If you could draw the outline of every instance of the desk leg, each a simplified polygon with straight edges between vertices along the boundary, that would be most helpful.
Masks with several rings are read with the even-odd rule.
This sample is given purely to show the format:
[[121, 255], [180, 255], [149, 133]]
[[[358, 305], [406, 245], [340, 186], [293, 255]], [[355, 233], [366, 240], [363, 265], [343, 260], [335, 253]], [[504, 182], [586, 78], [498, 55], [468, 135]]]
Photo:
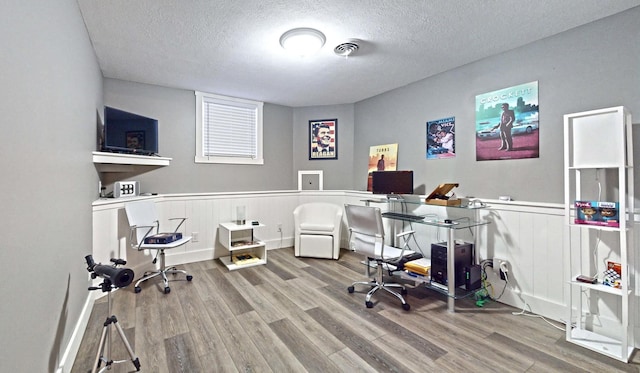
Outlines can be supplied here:
[[455, 250], [454, 229], [449, 228], [448, 231], [447, 254], [447, 273], [448, 295], [447, 303], [449, 312], [455, 312]]

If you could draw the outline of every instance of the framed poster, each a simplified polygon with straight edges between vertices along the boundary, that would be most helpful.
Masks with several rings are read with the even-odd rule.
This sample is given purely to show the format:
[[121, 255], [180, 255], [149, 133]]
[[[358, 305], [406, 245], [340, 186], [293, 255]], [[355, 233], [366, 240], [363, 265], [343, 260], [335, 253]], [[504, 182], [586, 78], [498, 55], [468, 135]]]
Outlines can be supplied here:
[[328, 159], [338, 159], [337, 128], [337, 119], [326, 119], [322, 120], [309, 120], [309, 160]]
[[397, 161], [398, 143], [394, 144], [390, 144], [371, 146], [369, 152], [368, 173], [375, 171], [395, 171], [397, 168]]
[[538, 81], [527, 83], [482, 94], [476, 96], [476, 161], [512, 159], [539, 158], [539, 126], [538, 115], [539, 111], [538, 96]]
[[455, 117], [450, 117], [426, 122], [426, 159], [439, 159], [455, 157]]
[[398, 143], [394, 144], [389, 144], [370, 146], [368, 167], [367, 190], [372, 191], [372, 172], [377, 171], [397, 171], [397, 163]]

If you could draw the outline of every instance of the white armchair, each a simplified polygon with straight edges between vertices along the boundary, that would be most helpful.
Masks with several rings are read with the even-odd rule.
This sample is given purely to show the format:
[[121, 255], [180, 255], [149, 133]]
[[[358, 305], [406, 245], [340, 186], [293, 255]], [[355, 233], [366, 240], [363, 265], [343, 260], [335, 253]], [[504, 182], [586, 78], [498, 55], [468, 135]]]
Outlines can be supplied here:
[[335, 259], [339, 258], [343, 210], [342, 206], [326, 203], [317, 202], [299, 205], [293, 212], [295, 233], [294, 244], [294, 250], [295, 256]]

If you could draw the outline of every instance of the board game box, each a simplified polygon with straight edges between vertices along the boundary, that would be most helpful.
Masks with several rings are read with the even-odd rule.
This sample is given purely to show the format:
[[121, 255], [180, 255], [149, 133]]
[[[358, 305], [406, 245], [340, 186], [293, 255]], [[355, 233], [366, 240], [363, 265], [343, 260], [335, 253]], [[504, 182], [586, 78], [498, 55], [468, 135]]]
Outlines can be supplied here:
[[617, 202], [580, 201], [575, 201], [575, 207], [576, 211], [575, 222], [577, 224], [593, 225], [611, 227], [619, 227], [619, 203]]

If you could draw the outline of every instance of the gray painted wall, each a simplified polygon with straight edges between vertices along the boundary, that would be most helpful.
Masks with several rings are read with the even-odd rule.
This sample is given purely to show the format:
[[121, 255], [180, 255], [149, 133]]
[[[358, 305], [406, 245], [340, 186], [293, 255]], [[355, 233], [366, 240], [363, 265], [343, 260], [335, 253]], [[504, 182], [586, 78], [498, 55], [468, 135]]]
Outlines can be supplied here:
[[[460, 182], [459, 195], [471, 195], [482, 198], [496, 198], [501, 195], [509, 195], [518, 200], [559, 203], [563, 202], [563, 114], [621, 105], [628, 107], [635, 116], [635, 123], [640, 121], [640, 23], [640, 7], [497, 56], [464, 66], [355, 104], [355, 131], [353, 179], [354, 190], [366, 189], [366, 162], [370, 145], [399, 142], [398, 168], [415, 170], [414, 181], [416, 186], [424, 185], [427, 193], [442, 182]], [[539, 82], [540, 126], [540, 158], [532, 159], [476, 162], [475, 157], [475, 95], [536, 80]], [[425, 153], [426, 122], [450, 116], [456, 117], [456, 158], [443, 160], [427, 160]], [[594, 139], [594, 152], [599, 141], [606, 141], [606, 133], [602, 139]]]
[[123, 177], [140, 181], [142, 192], [176, 193], [247, 191], [270, 190], [294, 190], [297, 182], [291, 178], [293, 156], [291, 144], [293, 143], [291, 130], [292, 116], [292, 108], [265, 103], [264, 108], [264, 165], [195, 164], [195, 96], [193, 91], [181, 90], [112, 79], [105, 79], [105, 105], [114, 107], [157, 119], [159, 123], [159, 152], [162, 156], [172, 158], [170, 166], [140, 175], [123, 175]]
[[0, 122], [0, 192], [1, 219], [0, 228], [0, 261], [3, 265], [0, 310], [0, 371], [5, 372], [55, 372], [69, 340], [87, 296], [88, 275], [83, 257], [92, 251], [91, 204], [97, 193], [97, 177], [90, 155], [95, 143], [96, 108], [102, 106], [102, 77], [75, 0], [4, 1], [0, 18], [1, 57]]

